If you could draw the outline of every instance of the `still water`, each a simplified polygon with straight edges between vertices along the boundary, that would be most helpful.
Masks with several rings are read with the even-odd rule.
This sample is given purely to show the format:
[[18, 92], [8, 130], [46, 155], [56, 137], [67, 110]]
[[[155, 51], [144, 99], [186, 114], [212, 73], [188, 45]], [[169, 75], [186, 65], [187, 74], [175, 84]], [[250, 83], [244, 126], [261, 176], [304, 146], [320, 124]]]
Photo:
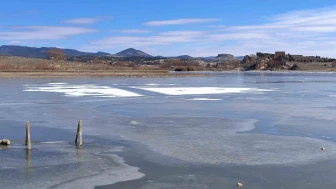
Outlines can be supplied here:
[[[336, 113], [336, 73], [319, 73], [250, 72], [246, 73], [210, 73], [204, 77], [164, 78], [63, 78], [0, 79], [0, 138], [10, 138], [13, 144], [8, 148], [0, 147], [0, 188], [236, 188], [237, 182], [242, 182], [246, 188], [336, 188], [336, 160], [336, 129], [335, 125]], [[78, 149], [73, 145], [77, 122], [80, 118], [84, 124], [84, 146]], [[29, 119], [32, 129], [33, 151], [24, 151], [25, 124]]]

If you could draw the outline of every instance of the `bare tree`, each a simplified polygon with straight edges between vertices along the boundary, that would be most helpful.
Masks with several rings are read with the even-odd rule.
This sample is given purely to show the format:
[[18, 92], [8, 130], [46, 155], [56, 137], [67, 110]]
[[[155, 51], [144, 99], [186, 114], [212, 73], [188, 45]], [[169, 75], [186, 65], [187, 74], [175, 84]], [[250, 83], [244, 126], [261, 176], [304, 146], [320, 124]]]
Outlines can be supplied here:
[[64, 60], [66, 59], [66, 55], [65, 54], [61, 49], [55, 48], [56, 49], [52, 49], [48, 51], [48, 57], [49, 59]]

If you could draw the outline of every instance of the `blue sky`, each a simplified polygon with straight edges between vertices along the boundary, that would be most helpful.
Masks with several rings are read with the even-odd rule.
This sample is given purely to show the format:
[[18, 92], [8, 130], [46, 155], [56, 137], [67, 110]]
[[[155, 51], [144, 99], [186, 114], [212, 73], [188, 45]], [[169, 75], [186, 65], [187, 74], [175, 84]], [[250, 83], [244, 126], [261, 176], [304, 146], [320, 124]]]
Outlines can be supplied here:
[[317, 55], [332, 57], [336, 57], [336, 2], [328, 0], [307, 0], [303, 1], [293, 0], [210, 0], [101, 0], [12, 0], [1, 2], [0, 13], [0, 44], [24, 45], [38, 47], [46, 46], [51, 47], [72, 48], [92, 52], [100, 51], [115, 53], [130, 47], [145, 51], [150, 54], [168, 56], [187, 54], [194, 56], [212, 56], [221, 53], [228, 53], [238, 55], [252, 54], [258, 51], [265, 52], [273, 52], [277, 50], [283, 50], [292, 54]]

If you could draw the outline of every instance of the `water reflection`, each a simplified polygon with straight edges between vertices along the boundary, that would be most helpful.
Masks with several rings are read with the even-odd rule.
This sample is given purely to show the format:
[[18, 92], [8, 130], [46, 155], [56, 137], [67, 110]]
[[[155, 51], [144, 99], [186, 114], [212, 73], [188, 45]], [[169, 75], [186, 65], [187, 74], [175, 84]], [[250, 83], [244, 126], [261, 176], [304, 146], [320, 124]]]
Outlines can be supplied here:
[[32, 159], [31, 155], [32, 157], [31, 151], [33, 150], [27, 150], [26, 148], [25, 152], [26, 166], [26, 172], [27, 176], [29, 176], [32, 170]]
[[76, 157], [79, 162], [82, 160], [83, 148], [82, 146], [76, 146]]

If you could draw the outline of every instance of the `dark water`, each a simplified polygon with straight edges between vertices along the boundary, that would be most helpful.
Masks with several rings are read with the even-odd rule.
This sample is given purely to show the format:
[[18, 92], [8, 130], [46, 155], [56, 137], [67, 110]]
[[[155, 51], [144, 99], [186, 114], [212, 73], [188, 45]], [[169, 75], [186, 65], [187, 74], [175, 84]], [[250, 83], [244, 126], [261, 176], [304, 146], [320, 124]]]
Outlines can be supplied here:
[[[236, 188], [237, 181], [244, 183], [244, 188], [335, 188], [336, 130], [335, 124], [336, 114], [336, 73], [296, 73], [252, 72], [250, 73], [211, 73], [207, 77], [173, 78], [72, 78], [0, 79], [0, 138], [10, 138], [13, 144], [7, 148], [0, 148], [0, 176], [2, 180], [0, 188], [165, 188]], [[78, 119], [84, 120], [84, 147], [76, 148], [73, 144]], [[28, 119], [32, 126], [33, 151], [27, 153], [24, 149], [25, 123]], [[199, 94], [170, 95], [153, 91], [152, 88], [168, 89], [177, 88], [177, 92], [187, 90]], [[243, 88], [241, 91], [216, 94], [211, 87], [221, 90]], [[321, 147], [325, 147], [326, 151], [321, 151]]]

